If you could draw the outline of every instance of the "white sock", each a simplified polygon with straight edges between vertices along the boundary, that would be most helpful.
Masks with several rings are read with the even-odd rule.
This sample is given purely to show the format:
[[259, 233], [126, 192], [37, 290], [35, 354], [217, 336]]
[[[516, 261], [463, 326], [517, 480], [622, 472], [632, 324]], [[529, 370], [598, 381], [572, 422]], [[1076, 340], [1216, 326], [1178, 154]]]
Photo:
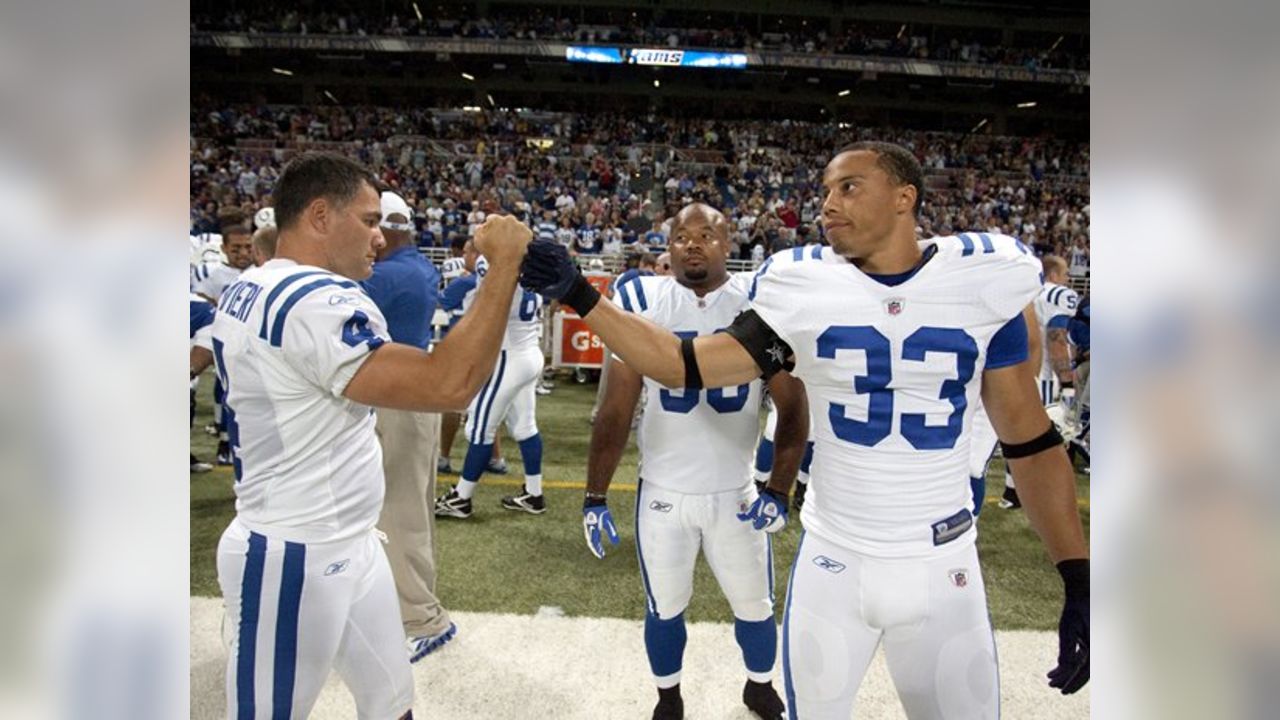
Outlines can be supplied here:
[[542, 495], [542, 477], [541, 473], [536, 475], [525, 475], [525, 490], [531, 495], [537, 496]]
[[666, 676], [653, 678], [658, 689], [668, 689], [680, 684], [681, 671], [676, 672]]
[[772, 671], [763, 673], [758, 673], [750, 671], [747, 671], [747, 676], [749, 680], [758, 683], [767, 684], [772, 682]]
[[455, 487], [456, 490], [461, 497], [468, 500], [472, 498], [478, 485], [478, 482], [470, 481], [460, 478]]

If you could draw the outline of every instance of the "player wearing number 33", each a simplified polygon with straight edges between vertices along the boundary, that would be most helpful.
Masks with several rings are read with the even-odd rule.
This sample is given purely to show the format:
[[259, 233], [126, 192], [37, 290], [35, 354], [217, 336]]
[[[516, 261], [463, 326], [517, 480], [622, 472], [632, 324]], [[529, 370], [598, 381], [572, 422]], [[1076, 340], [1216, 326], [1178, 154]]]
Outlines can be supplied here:
[[[759, 431], [760, 380], [722, 388], [668, 390], [616, 360], [608, 366], [609, 379], [593, 427], [583, 525], [591, 551], [600, 558], [605, 554], [604, 540], [619, 541], [604, 497], [626, 444], [635, 407], [642, 391], [646, 394], [646, 407], [637, 436], [641, 457], [635, 523], [636, 546], [646, 598], [645, 645], [659, 697], [653, 720], [679, 720], [683, 715], [680, 681], [686, 634], [684, 614], [692, 595], [695, 562], [700, 548], [735, 614], [735, 633], [747, 672], [742, 701], [763, 720], [783, 718], [783, 704], [771, 683], [777, 652], [771, 538], [758, 530], [777, 531], [786, 524], [786, 497], [801, 461], [808, 429], [808, 414], [801, 385], [787, 373], [778, 373], [769, 381], [779, 417], [775, 469], [768, 488], [758, 494], [748, 472]], [[684, 207], [674, 218], [670, 243], [674, 276], [635, 277], [617, 286], [613, 302], [683, 337], [709, 335], [729, 325], [747, 307], [751, 273], [729, 276], [724, 265], [729, 247], [728, 223], [720, 212], [699, 203]]]
[[831, 248], [799, 247], [774, 256], [756, 273], [749, 309], [722, 334], [683, 340], [599, 299], [554, 247], [532, 243], [522, 269], [522, 284], [571, 305], [627, 366], [671, 388], [724, 387], [788, 369], [804, 383], [814, 424], [811, 484], [803, 512], [805, 530], [792, 568], [783, 624], [783, 667], [789, 717], [806, 720], [849, 717], [860, 682], [877, 647], [883, 642], [890, 674], [911, 719], [998, 718], [999, 691], [995, 649], [977, 557], [968, 466], [969, 436], [975, 402], [981, 397], [1005, 452], [1019, 477], [1023, 506], [1062, 576], [1065, 588], [1057, 667], [1049, 672], [1049, 684], [1069, 694], [1088, 680], [1089, 579], [1087, 548], [1076, 505], [1074, 476], [1060, 437], [1045, 413], [1027, 363], [1027, 328], [1023, 312], [1040, 291], [1040, 263], [1014, 238], [976, 232], [918, 242], [914, 232], [923, 190], [922, 170], [912, 153], [894, 144], [863, 142], [843, 148], [825, 168], [822, 222]]

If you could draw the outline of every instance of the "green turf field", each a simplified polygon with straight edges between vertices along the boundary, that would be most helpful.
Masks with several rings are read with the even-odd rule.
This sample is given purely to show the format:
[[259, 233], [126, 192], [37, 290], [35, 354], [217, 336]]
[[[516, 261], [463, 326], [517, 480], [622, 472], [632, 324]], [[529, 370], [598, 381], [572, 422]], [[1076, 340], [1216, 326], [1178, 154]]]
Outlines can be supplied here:
[[[635, 448], [631, 445], [615, 477], [609, 501], [623, 541], [601, 562], [587, 551], [581, 528], [581, 502], [590, 432], [589, 415], [596, 387], [561, 379], [552, 395], [539, 398], [538, 421], [545, 445], [543, 470], [548, 512], [540, 517], [502, 510], [498, 498], [520, 486], [520, 462], [515, 442], [504, 441], [504, 453], [513, 471], [508, 477], [485, 475], [475, 501], [475, 515], [468, 520], [441, 519], [438, 524], [439, 597], [451, 609], [529, 614], [544, 606], [558, 607], [571, 616], [644, 617], [644, 600], [634, 548]], [[980, 518], [979, 544], [993, 621], [997, 629], [1055, 629], [1061, 607], [1061, 583], [1021, 511], [1004, 511], [993, 505], [1003, 488], [1002, 474], [991, 474], [986, 507]], [[219, 536], [235, 513], [230, 468], [217, 468], [211, 473], [191, 476], [191, 593], [204, 596], [219, 596], [214, 555]], [[693, 599], [687, 615], [691, 620], [732, 621], [732, 616], [707, 566], [699, 559]], [[773, 538], [779, 618], [789, 569], [800, 531], [796, 518]], [[212, 461], [216, 442], [201, 429], [211, 420], [211, 375], [201, 381], [199, 413], [191, 436], [192, 449], [201, 460]], [[1078, 484], [1082, 516], [1088, 530], [1088, 481], [1083, 475]], [[465, 448], [465, 433], [460, 432], [452, 453], [454, 467], [460, 467]], [[439, 481], [445, 488], [455, 478], [444, 475]]]

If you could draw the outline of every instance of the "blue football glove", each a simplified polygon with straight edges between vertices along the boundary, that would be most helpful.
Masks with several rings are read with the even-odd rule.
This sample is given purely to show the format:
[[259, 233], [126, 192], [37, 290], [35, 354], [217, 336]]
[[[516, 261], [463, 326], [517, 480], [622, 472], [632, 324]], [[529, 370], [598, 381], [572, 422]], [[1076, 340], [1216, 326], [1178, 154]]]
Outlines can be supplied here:
[[584, 535], [590, 550], [597, 558], [603, 559], [606, 553], [602, 538], [602, 534], [607, 537], [610, 543], [615, 546], [619, 544], [620, 539], [609, 509], [604, 500], [596, 499], [589, 499], [584, 502], [583, 513], [583, 523]]
[[745, 511], [737, 514], [739, 521], [749, 522], [755, 530], [763, 530], [769, 533], [775, 533], [785, 527], [787, 519], [787, 498], [779, 492], [766, 487], [760, 493], [756, 500]]

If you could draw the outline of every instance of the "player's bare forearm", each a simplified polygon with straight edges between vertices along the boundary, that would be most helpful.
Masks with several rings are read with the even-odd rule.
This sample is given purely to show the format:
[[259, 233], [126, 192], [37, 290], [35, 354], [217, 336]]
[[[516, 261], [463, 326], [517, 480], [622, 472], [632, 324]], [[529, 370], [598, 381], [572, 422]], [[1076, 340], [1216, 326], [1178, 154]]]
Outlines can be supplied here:
[[1051, 328], [1047, 334], [1047, 343], [1051, 367], [1061, 382], [1071, 382], [1074, 378], [1071, 362], [1071, 353], [1066, 330], [1061, 328]]
[[1011, 471], [1018, 480], [1018, 494], [1031, 526], [1041, 538], [1054, 564], [1063, 560], [1088, 557], [1087, 545], [1079, 516], [1075, 488], [1075, 476], [1065, 449], [1058, 447], [1028, 457], [1009, 460]]
[[1039, 326], [1033, 304], [1029, 304], [1023, 311], [1023, 316], [1028, 332], [1028, 353], [1029, 361], [1026, 365], [1028, 371], [1033, 378], [1037, 376], [1042, 366], [1043, 348]]
[[378, 348], [365, 361], [345, 389], [344, 395], [354, 401], [373, 406], [422, 412], [463, 411], [494, 369], [501, 346], [518, 274], [518, 265], [505, 267], [492, 266], [477, 292], [476, 300], [466, 315], [432, 354], [403, 344], [389, 343]]
[[[1063, 560], [1088, 557], [1088, 550], [1076, 503], [1074, 474], [1063, 447], [1049, 448], [1028, 456], [1009, 460], [1011, 470], [1018, 479], [1018, 493], [1033, 528], [1041, 538], [1055, 564]], [[1030, 372], [1020, 364], [987, 371], [983, 374], [982, 399], [1001, 443], [1013, 445], [1031, 442], [1053, 426], [1042, 405]]]
[[615, 360], [608, 365], [608, 380], [605, 384], [605, 394], [592, 427], [587, 472], [587, 492], [601, 494], [606, 493], [622, 456], [629, 436], [631, 423], [643, 383], [642, 378], [622, 361]]
[[199, 346], [191, 347], [190, 354], [190, 377], [193, 379], [198, 376], [213, 363], [214, 359], [213, 353], [209, 349]]
[[[632, 313], [627, 312], [607, 302], [599, 302], [585, 318], [586, 322], [611, 350], [637, 372], [670, 388], [685, 387], [685, 368], [680, 339], [668, 330]], [[737, 340], [722, 333], [695, 339], [693, 344], [704, 387], [725, 387], [750, 382], [760, 376], [760, 370], [752, 358]]]
[[809, 415], [805, 390], [803, 383], [784, 371], [775, 374], [769, 381], [769, 388], [777, 417], [774, 439], [775, 446], [773, 467], [768, 486], [784, 495], [789, 494], [802, 461], [809, 433]]

